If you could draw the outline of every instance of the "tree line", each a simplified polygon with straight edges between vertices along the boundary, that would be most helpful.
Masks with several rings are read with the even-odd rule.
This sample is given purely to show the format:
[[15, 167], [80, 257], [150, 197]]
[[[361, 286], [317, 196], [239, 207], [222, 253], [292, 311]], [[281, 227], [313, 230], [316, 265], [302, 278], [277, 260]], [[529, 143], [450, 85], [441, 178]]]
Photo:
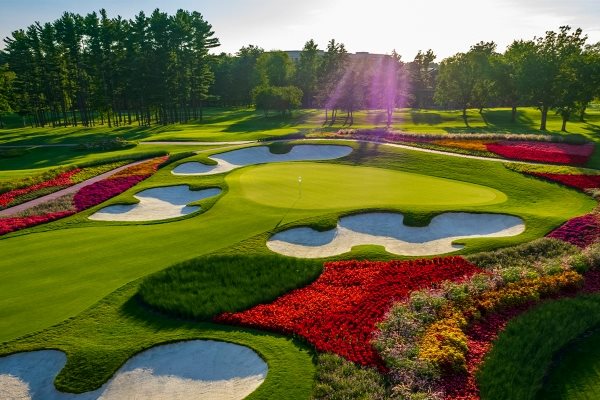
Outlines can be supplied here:
[[209, 65], [209, 50], [219, 45], [210, 24], [205, 21], [200, 13], [179, 10], [172, 16], [157, 10], [147, 17], [142, 11], [132, 19], [109, 18], [105, 10], [84, 15], [65, 13], [56, 21], [44, 24], [36, 23], [25, 29], [18, 30], [4, 40], [7, 48], [1, 53], [0, 86], [0, 111], [13, 111], [28, 117], [34, 126], [57, 126], [106, 124], [110, 127], [135, 123], [146, 126], [154, 122], [164, 124], [202, 118], [203, 103], [206, 99], [214, 76]]
[[479, 42], [464, 53], [458, 53], [437, 63], [433, 50], [419, 51], [412, 61], [405, 62], [394, 50], [389, 55], [349, 54], [344, 45], [332, 39], [322, 51], [313, 40], [308, 40], [295, 61], [285, 51], [266, 51], [255, 45], [244, 46], [234, 54], [211, 54], [210, 50], [220, 45], [211, 27], [199, 13], [180, 10], [171, 16], [156, 9], [149, 17], [140, 12], [134, 19], [110, 18], [102, 11], [84, 16], [68, 13], [52, 23], [35, 24], [5, 39], [7, 49], [0, 53], [0, 112], [16, 112], [25, 117], [35, 126], [54, 126], [107, 124], [111, 126], [136, 123], [141, 125], [162, 124], [201, 120], [204, 106], [255, 106], [267, 115], [273, 110], [284, 116], [299, 107], [324, 109], [324, 124], [335, 124], [342, 118], [344, 124], [353, 125], [355, 111], [363, 109], [385, 110], [380, 121], [391, 126], [395, 110], [402, 107], [460, 109], [467, 126], [467, 108], [512, 107], [512, 120], [516, 119], [518, 106], [535, 106], [541, 110], [540, 129], [545, 130], [548, 111], [553, 110], [563, 117], [563, 131], [568, 121], [577, 115], [583, 121], [587, 105], [600, 94], [600, 44], [588, 44], [581, 30], [562, 26], [558, 32], [549, 31], [542, 37], [515, 41], [501, 54], [494, 42]]

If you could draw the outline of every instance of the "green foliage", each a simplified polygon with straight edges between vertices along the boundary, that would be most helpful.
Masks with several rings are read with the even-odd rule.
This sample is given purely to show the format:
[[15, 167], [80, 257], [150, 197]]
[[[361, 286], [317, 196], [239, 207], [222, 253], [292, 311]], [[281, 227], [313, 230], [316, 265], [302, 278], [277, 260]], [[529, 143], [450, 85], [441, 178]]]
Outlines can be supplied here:
[[261, 79], [262, 85], [279, 87], [283, 87], [290, 84], [293, 76], [295, 67], [288, 54], [282, 51], [263, 52], [259, 57], [256, 62], [257, 71]]
[[77, 150], [86, 150], [105, 151], [109, 151], [130, 148], [135, 147], [136, 143], [117, 137], [115, 138], [110, 138], [102, 140], [87, 142], [78, 144], [76, 147]]
[[[552, 361], [553, 356], [569, 342], [600, 323], [600, 295], [582, 295], [575, 298], [552, 301], [541, 305], [510, 321], [506, 327], [500, 334], [486, 358], [478, 375], [478, 381], [481, 392], [481, 398], [485, 400], [504, 399], [509, 392], [510, 398], [516, 400], [547, 399], [551, 398], [546, 391], [544, 396], [538, 397], [544, 383], [544, 377]], [[556, 374], [551, 376], [559, 380], [557, 386], [566, 385], [569, 379], [576, 379], [577, 374], [584, 373], [585, 379], [598, 379], [596, 374], [588, 374], [583, 372], [590, 366], [584, 362], [571, 364], [574, 369], [562, 376]]]
[[302, 98], [302, 91], [298, 88], [294, 86], [279, 87], [271, 86], [259, 86], [253, 90], [253, 96], [256, 107], [259, 110], [263, 110], [266, 116], [271, 109], [279, 112], [284, 115], [288, 112], [290, 116], [292, 111], [300, 106]]
[[260, 303], [266, 303], [291, 290], [305, 285], [317, 278], [322, 269], [321, 264], [315, 261], [275, 256], [253, 256], [233, 255], [231, 256], [214, 256], [195, 259], [172, 267], [147, 278], [140, 286], [140, 297], [146, 303], [164, 312], [177, 316], [206, 320], [220, 313], [241, 311]]
[[372, 368], [361, 367], [334, 354], [319, 354], [317, 357], [317, 368], [316, 381], [311, 398], [314, 400], [383, 400], [388, 398], [386, 391], [386, 383], [382, 375]]

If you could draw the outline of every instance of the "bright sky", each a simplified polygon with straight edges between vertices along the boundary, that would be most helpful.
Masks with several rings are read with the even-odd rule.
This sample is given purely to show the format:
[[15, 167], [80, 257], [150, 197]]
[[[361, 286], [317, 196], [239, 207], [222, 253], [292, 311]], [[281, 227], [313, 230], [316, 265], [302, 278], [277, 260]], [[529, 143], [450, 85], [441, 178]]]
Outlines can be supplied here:
[[373, 53], [390, 53], [393, 48], [407, 61], [412, 59], [418, 50], [432, 48], [440, 60], [459, 51], [466, 51], [471, 45], [481, 41], [496, 41], [501, 51], [514, 39], [529, 39], [548, 30], [557, 30], [562, 24], [582, 28], [592, 42], [600, 42], [600, 0], [365, 0], [311, 0], [293, 1], [271, 0], [68, 0], [0, 0], [0, 37], [7, 37], [13, 30], [26, 27], [36, 21], [45, 22], [53, 21], [66, 11], [84, 14], [104, 7], [111, 16], [119, 15], [128, 19], [141, 10], [150, 13], [155, 7], [171, 13], [180, 8], [199, 11], [212, 26], [222, 45], [216, 51], [235, 52], [243, 45], [254, 44], [269, 50], [299, 50], [308, 39], [313, 38], [323, 49], [330, 38], [344, 43], [350, 52], [367, 51]]

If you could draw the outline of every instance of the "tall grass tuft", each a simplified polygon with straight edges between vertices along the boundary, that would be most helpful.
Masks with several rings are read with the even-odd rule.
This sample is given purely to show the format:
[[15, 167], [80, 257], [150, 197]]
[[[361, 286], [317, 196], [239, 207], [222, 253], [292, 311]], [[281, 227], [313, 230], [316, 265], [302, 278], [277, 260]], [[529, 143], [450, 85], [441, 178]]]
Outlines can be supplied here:
[[138, 294], [143, 302], [163, 312], [180, 317], [207, 320], [220, 313], [241, 311], [260, 303], [270, 302], [287, 292], [310, 283], [318, 277], [322, 270], [322, 264], [313, 260], [305, 260], [273, 255], [265, 256], [230, 255], [202, 257], [179, 264], [148, 277], [141, 285]]

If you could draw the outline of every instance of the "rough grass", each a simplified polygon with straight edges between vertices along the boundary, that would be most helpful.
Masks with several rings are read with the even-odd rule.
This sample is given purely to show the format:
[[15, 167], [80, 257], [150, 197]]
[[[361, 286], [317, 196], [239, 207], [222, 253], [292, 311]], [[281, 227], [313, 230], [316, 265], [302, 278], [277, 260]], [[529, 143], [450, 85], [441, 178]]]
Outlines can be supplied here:
[[[544, 377], [552, 361], [553, 356], [570, 341], [600, 324], [600, 295], [582, 295], [574, 298], [551, 301], [538, 306], [509, 322], [505, 329], [499, 336], [487, 357], [478, 375], [478, 379], [482, 400], [505, 399], [508, 393], [513, 400], [547, 399], [546, 395], [539, 396], [544, 383]], [[574, 374], [560, 378], [564, 384], [569, 377], [576, 377], [575, 373], [591, 367], [582, 363], [577, 365], [577, 370], [570, 371]], [[583, 381], [593, 376], [597, 383], [598, 375], [594, 372], [587, 374]], [[595, 397], [579, 397], [588, 399]], [[563, 399], [570, 397], [556, 397]]]
[[134, 298], [137, 288], [137, 284], [131, 284], [116, 291], [89, 309], [77, 316], [47, 330], [8, 344], [0, 344], [0, 356], [18, 352], [45, 349], [59, 349], [67, 354], [67, 364], [54, 381], [58, 390], [77, 393], [96, 389], [112, 376], [121, 365], [134, 355], [148, 348], [164, 343], [184, 340], [199, 339], [221, 340], [248, 346], [260, 354], [268, 364], [269, 370], [265, 382], [246, 399], [253, 400], [308, 399], [311, 392], [315, 370], [312, 360], [313, 353], [301, 344], [289, 338], [241, 328], [236, 328], [206, 323], [196, 323], [166, 318], [142, 307]]
[[145, 279], [140, 287], [139, 295], [144, 302], [164, 312], [181, 317], [208, 320], [219, 313], [241, 311], [260, 303], [266, 303], [293, 289], [306, 285], [318, 277], [322, 270], [322, 263], [309, 260], [297, 259], [274, 255], [270, 256], [262, 255], [247, 256], [241, 255], [231, 255], [229, 256], [212, 256], [191, 260], [159, 272]]

